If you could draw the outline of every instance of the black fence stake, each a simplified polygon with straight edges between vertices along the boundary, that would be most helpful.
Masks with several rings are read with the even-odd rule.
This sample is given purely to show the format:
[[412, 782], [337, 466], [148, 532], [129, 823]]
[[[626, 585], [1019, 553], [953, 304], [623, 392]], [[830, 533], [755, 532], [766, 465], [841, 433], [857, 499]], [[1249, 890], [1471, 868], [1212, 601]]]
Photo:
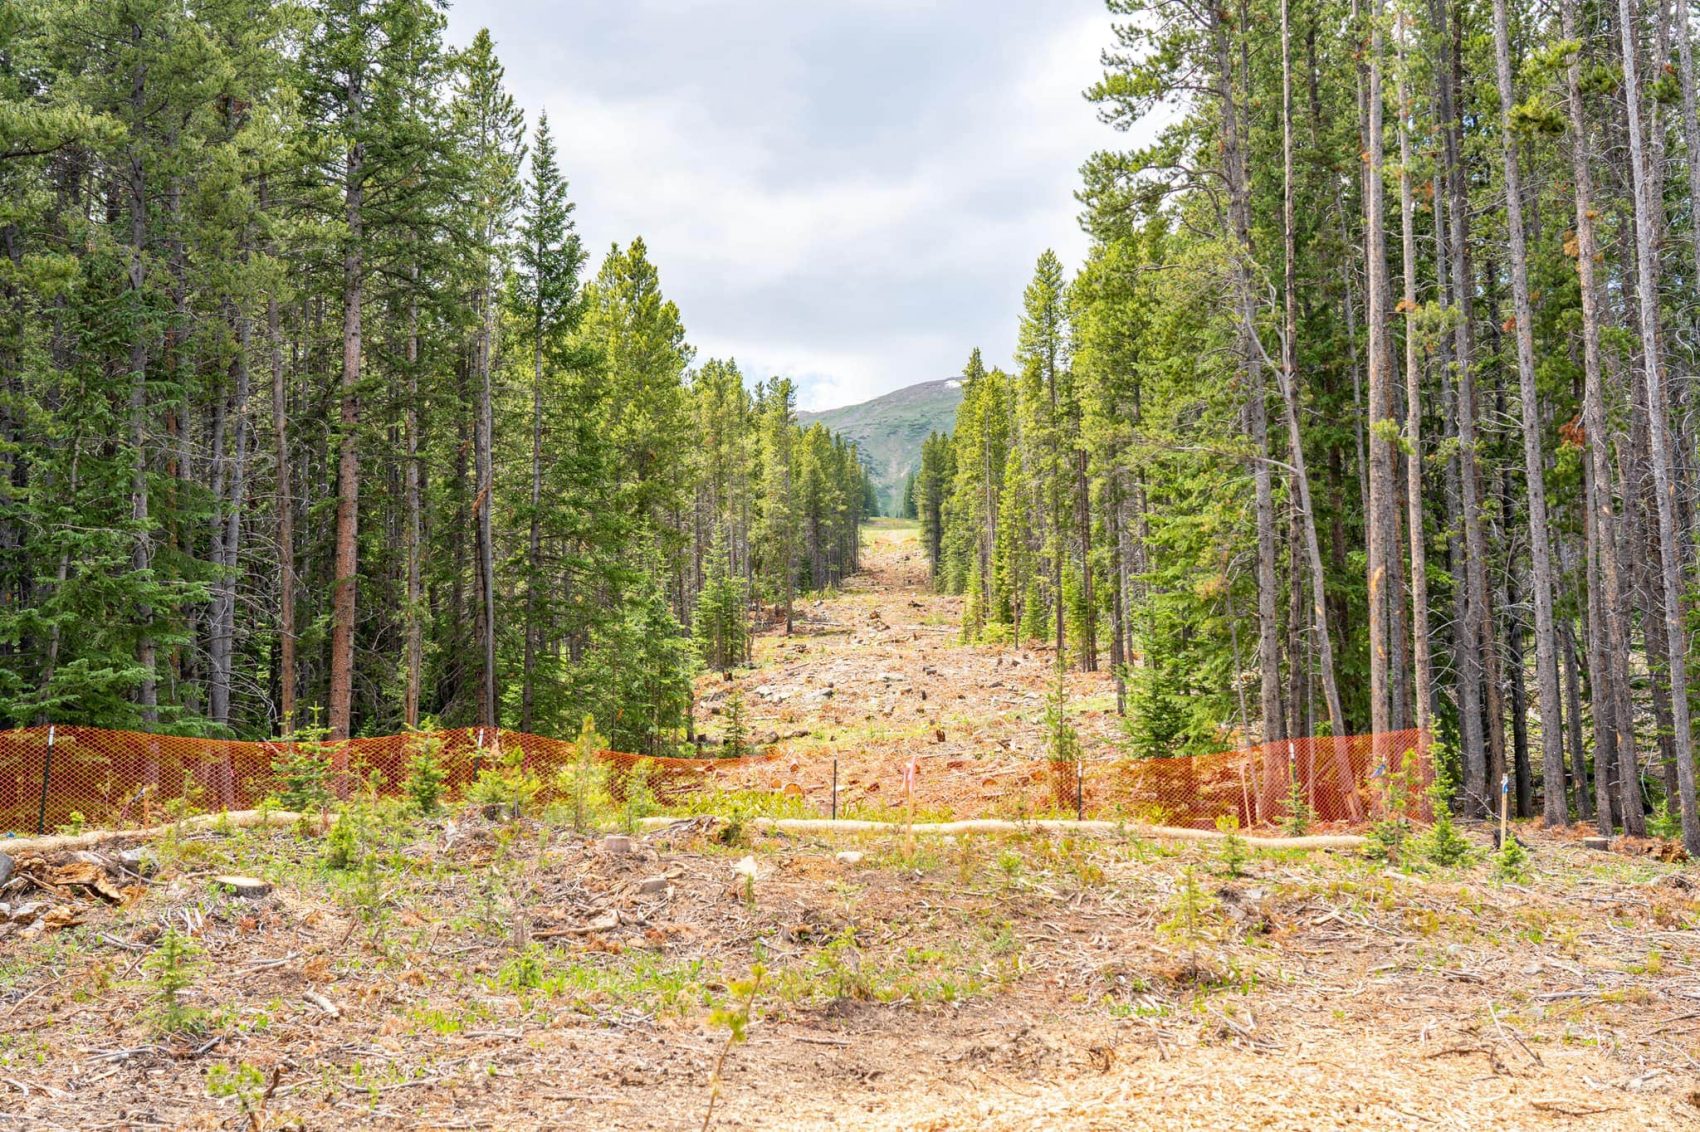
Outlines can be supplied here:
[[55, 741], [56, 725], [50, 725], [44, 762], [44, 771], [39, 803], [37, 835], [45, 833], [45, 816], [49, 793], [52, 757]]

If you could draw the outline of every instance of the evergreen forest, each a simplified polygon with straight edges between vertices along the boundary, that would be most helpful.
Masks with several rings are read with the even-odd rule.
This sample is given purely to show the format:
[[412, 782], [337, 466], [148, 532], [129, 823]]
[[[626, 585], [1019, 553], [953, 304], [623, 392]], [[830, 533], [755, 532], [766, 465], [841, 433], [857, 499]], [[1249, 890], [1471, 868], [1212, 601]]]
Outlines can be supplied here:
[[0, 7], [0, 726], [53, 722], [259, 738], [311, 727], [337, 738], [425, 725], [507, 727], [574, 736], [587, 715], [618, 749], [662, 754], [690, 736], [691, 675], [744, 659], [751, 603], [788, 624], [797, 594], [831, 587], [857, 566], [857, 527], [871, 499], [857, 451], [819, 425], [800, 429], [790, 380], [748, 381], [733, 359], [697, 359], [651, 250], [640, 237], [602, 251], [582, 247], [553, 123], [516, 106], [489, 34], [453, 46], [433, 0], [211, 0], [17, 0]]
[[1679, 832], [1699, 852], [1689, 674], [1700, 523], [1695, 374], [1700, 342], [1700, 143], [1690, 5], [1610, 1], [1334, 0], [1109, 0], [1116, 39], [1087, 95], [1104, 121], [1148, 141], [1090, 157], [1077, 192], [1093, 249], [1072, 278], [1048, 251], [1033, 269], [1008, 372], [970, 355], [955, 434], [932, 436], [909, 492], [939, 589], [965, 595], [965, 640], [1046, 642], [1064, 665], [1114, 671], [1130, 747], [1141, 756], [1199, 753], [1254, 739], [1430, 729], [1466, 813], [1495, 813], [1503, 781], [1514, 815], [1597, 822], [1600, 830]]

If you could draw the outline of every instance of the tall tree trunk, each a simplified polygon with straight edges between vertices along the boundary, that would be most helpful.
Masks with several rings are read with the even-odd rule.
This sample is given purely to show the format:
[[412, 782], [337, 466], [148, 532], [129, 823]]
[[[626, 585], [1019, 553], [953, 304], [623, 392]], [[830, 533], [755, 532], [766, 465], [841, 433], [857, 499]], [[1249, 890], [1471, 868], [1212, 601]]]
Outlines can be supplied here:
[[1544, 819], [1548, 826], [1568, 825], [1569, 815], [1565, 791], [1565, 769], [1555, 637], [1551, 551], [1545, 490], [1541, 416], [1535, 375], [1532, 304], [1530, 299], [1522, 186], [1512, 115], [1515, 106], [1507, 0], [1494, 0], [1493, 21], [1508, 235], [1527, 496], [1538, 695], [1540, 699], [1544, 789]]
[[[126, 182], [130, 223], [127, 272], [131, 309], [129, 366], [130, 376], [129, 422], [134, 459], [132, 478], [131, 518], [136, 530], [131, 567], [142, 577], [151, 569], [153, 555], [146, 436], [149, 321], [146, 314], [147, 175], [143, 156], [138, 148], [130, 149]], [[158, 723], [157, 651], [151, 625], [155, 611], [146, 600], [139, 605], [135, 614], [141, 627], [137, 641], [137, 660], [141, 673], [137, 695], [140, 721], [147, 727]], [[138, 124], [145, 117], [146, 69], [138, 65], [132, 73], [131, 108]], [[144, 30], [138, 24], [132, 27], [132, 44], [139, 48]], [[157, 775], [157, 765], [150, 765], [150, 779]]]
[[[1660, 353], [1659, 300], [1652, 196], [1641, 112], [1640, 62], [1635, 44], [1634, 13], [1631, 0], [1618, 0], [1624, 84], [1634, 189], [1637, 283], [1643, 378], [1646, 394], [1657, 523], [1666, 638], [1679, 643], [1687, 640], [1681, 607], [1681, 578], [1667, 412]], [[1670, 649], [1669, 681], [1672, 692], [1673, 739], [1677, 755], [1683, 840], [1688, 853], [1700, 856], [1700, 811], [1696, 805], [1685, 647]]]
[[[1580, 52], [1571, 52], [1565, 74], [1576, 237], [1576, 255], [1581, 307], [1584, 370], [1583, 429], [1588, 473], [1585, 491], [1587, 552], [1590, 565], [1590, 621], [1589, 644], [1590, 692], [1595, 705], [1596, 763], [1594, 790], [1596, 820], [1608, 836], [1612, 827], [1608, 785], [1611, 766], [1624, 751], [1634, 763], [1633, 711], [1628, 708], [1628, 638], [1619, 613], [1622, 600], [1617, 544], [1618, 522], [1613, 506], [1608, 425], [1600, 347], [1601, 316], [1596, 267], [1598, 245], [1592, 187], [1591, 146], [1581, 88]], [[1567, 40], [1579, 41], [1576, 0], [1561, 0], [1561, 29]]]
[[[1344, 742], [1348, 731], [1339, 690], [1327, 611], [1326, 574], [1320, 549], [1302, 435], [1297, 376], [1297, 300], [1292, 119], [1292, 89], [1290, 0], [1281, 0], [1282, 56], [1284, 315], [1281, 362], [1278, 372], [1288, 432], [1289, 454], [1310, 581], [1312, 635], [1318, 654], [1321, 680], [1334, 744], [1334, 765], [1352, 820], [1360, 818], [1355, 783]], [[1295, 757], [1289, 754], [1289, 772], [1294, 769]]]
[[1464, 540], [1464, 665], [1459, 674], [1464, 803], [1467, 814], [1482, 816], [1493, 808], [1491, 771], [1501, 761], [1495, 728], [1483, 729], [1489, 712], [1483, 697], [1494, 700], [1489, 680], [1495, 675], [1495, 644], [1487, 580], [1488, 554], [1482, 516], [1483, 483], [1478, 459], [1476, 421], [1474, 273], [1470, 255], [1469, 200], [1461, 137], [1462, 111], [1458, 104], [1462, 58], [1462, 20], [1448, 8], [1448, 0], [1435, 0], [1434, 12], [1447, 63], [1439, 68], [1443, 161], [1450, 220], [1450, 272], [1458, 313], [1454, 324], [1461, 517]]
[[239, 561], [242, 514], [245, 496], [248, 452], [248, 402], [250, 394], [249, 350], [251, 345], [251, 325], [247, 313], [241, 313], [237, 315], [236, 355], [232, 363], [235, 381], [234, 400], [231, 409], [234, 431], [234, 455], [231, 464], [221, 533], [218, 539], [219, 563], [224, 572], [215, 595], [211, 681], [209, 693], [209, 717], [217, 724], [229, 726], [235, 635], [235, 595]]
[[[525, 609], [525, 637], [522, 684], [521, 730], [533, 730], [535, 702], [535, 671], [539, 640], [536, 607], [536, 592], [541, 572], [541, 525], [542, 473], [544, 321], [540, 302], [533, 323], [533, 367], [530, 514], [527, 547], [528, 570]], [[714, 507], [717, 520], [720, 508]]]
[[279, 634], [279, 731], [285, 735], [293, 733], [296, 724], [295, 698], [296, 694], [295, 571], [291, 466], [288, 436], [288, 409], [279, 305], [275, 285], [267, 293], [267, 330], [270, 366], [275, 475], [276, 536], [278, 557]]
[[419, 723], [423, 656], [423, 622], [421, 568], [423, 528], [419, 444], [420, 438], [418, 370], [419, 354], [418, 263], [409, 265], [406, 353], [407, 377], [407, 403], [404, 410], [405, 453], [404, 484], [406, 514], [404, 531], [406, 584], [405, 589], [405, 665], [403, 703], [403, 720], [406, 727], [417, 727]]
[[1394, 518], [1397, 493], [1392, 480], [1392, 450], [1387, 433], [1393, 414], [1386, 276], [1382, 58], [1382, 0], [1375, 0], [1370, 11], [1370, 38], [1367, 62], [1366, 119], [1366, 165], [1363, 171], [1366, 263], [1366, 299], [1368, 331], [1368, 440], [1367, 577], [1369, 621], [1371, 730], [1374, 734], [1372, 764], [1387, 769], [1390, 749], [1384, 736], [1392, 727], [1392, 684], [1390, 668], [1391, 602], [1390, 588], [1396, 548]]
[[[364, 250], [364, 206], [365, 142], [354, 140], [347, 151], [345, 173], [345, 220], [347, 228], [343, 270], [343, 349], [338, 437], [338, 498], [336, 511], [331, 646], [327, 722], [331, 739], [345, 739], [350, 735], [358, 574], [359, 448], [359, 387], [362, 363], [362, 310], [365, 275]], [[345, 91], [352, 135], [358, 140], [364, 96], [360, 76], [351, 74]], [[339, 744], [332, 759], [339, 792], [346, 791], [347, 748]]]
[[1694, 280], [1700, 281], [1700, 98], [1697, 94], [1688, 0], [1675, 0], [1676, 29], [1680, 75], [1682, 113], [1681, 117], [1688, 185], [1691, 249], [1693, 262]]
[[478, 699], [480, 724], [487, 728], [496, 728], [498, 711], [495, 660], [495, 622], [493, 530], [493, 434], [492, 379], [494, 339], [494, 307], [487, 275], [478, 304], [480, 324], [474, 349], [474, 363], [479, 384], [474, 443], [475, 485], [474, 513], [480, 610], [478, 622], [482, 663]]
[[1415, 727], [1426, 736], [1432, 729], [1432, 683], [1422, 482], [1421, 397], [1416, 289], [1416, 251], [1413, 192], [1410, 172], [1413, 160], [1407, 121], [1412, 112], [1407, 86], [1403, 27], [1399, 37], [1398, 122], [1397, 133], [1400, 152], [1399, 188], [1400, 192], [1403, 282], [1402, 306], [1405, 312], [1406, 441], [1409, 446], [1406, 456], [1406, 486], [1412, 603], [1413, 680], [1415, 704]]
[[1615, 764], [1619, 730], [1612, 674], [1610, 668], [1607, 619], [1611, 616], [1604, 604], [1596, 501], [1601, 490], [1591, 463], [1585, 466], [1588, 504], [1585, 515], [1588, 652], [1587, 658], [1593, 715], [1594, 755], [1593, 780], [1594, 818], [1601, 833], [1608, 837], [1613, 832], [1611, 778], [1612, 768]]
[[1237, 309], [1238, 352], [1245, 391], [1244, 421], [1254, 448], [1252, 464], [1257, 532], [1257, 593], [1259, 626], [1258, 649], [1262, 738], [1266, 742], [1285, 738], [1285, 721], [1281, 698], [1279, 622], [1277, 608], [1278, 583], [1275, 544], [1275, 516], [1261, 347], [1256, 338], [1256, 311], [1250, 276], [1250, 191], [1234, 71], [1226, 21], [1220, 12], [1213, 15], [1212, 31], [1223, 125], [1223, 160], [1228, 188], [1230, 226], [1234, 240], [1230, 269], [1233, 299]]
[[1081, 650], [1081, 667], [1084, 672], [1097, 672], [1096, 609], [1092, 563], [1092, 547], [1088, 455], [1083, 445], [1076, 454], [1076, 481], [1079, 552], [1081, 557], [1082, 603], [1086, 612], [1083, 620]]

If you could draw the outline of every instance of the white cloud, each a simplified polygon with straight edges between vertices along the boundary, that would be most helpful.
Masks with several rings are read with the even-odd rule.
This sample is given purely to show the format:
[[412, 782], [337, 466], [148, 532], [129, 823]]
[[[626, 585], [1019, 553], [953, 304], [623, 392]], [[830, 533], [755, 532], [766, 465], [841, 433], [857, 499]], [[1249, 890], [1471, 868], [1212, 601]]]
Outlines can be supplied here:
[[805, 408], [827, 407], [956, 373], [974, 345], [995, 362], [1012, 352], [1021, 294], [1039, 252], [1051, 246], [1073, 266], [1086, 251], [1073, 196], [1079, 165], [1093, 149], [1119, 143], [1079, 94], [1099, 74], [1098, 53], [1111, 34], [1100, 0], [1062, 0], [1044, 5], [958, 0], [861, 0], [833, 5], [655, 0], [567, 15], [540, 0], [465, 0], [451, 14], [451, 35], [458, 42], [489, 21], [517, 97], [531, 114], [548, 109], [593, 260], [612, 242], [643, 235], [701, 357], [735, 355], [752, 378], [779, 373], [798, 380]]

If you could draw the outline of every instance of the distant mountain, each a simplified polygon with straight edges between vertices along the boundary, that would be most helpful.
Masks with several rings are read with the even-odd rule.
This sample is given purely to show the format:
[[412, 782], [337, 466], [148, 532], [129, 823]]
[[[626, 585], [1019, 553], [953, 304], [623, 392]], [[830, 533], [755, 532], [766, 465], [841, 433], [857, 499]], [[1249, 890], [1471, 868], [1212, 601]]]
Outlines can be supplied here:
[[823, 422], [827, 427], [857, 444], [864, 462], [871, 471], [882, 514], [900, 514], [902, 491], [908, 476], [919, 467], [922, 442], [932, 432], [951, 432], [962, 396], [961, 382], [958, 378], [925, 382], [900, 389], [863, 403], [819, 412], [799, 412], [801, 423]]

